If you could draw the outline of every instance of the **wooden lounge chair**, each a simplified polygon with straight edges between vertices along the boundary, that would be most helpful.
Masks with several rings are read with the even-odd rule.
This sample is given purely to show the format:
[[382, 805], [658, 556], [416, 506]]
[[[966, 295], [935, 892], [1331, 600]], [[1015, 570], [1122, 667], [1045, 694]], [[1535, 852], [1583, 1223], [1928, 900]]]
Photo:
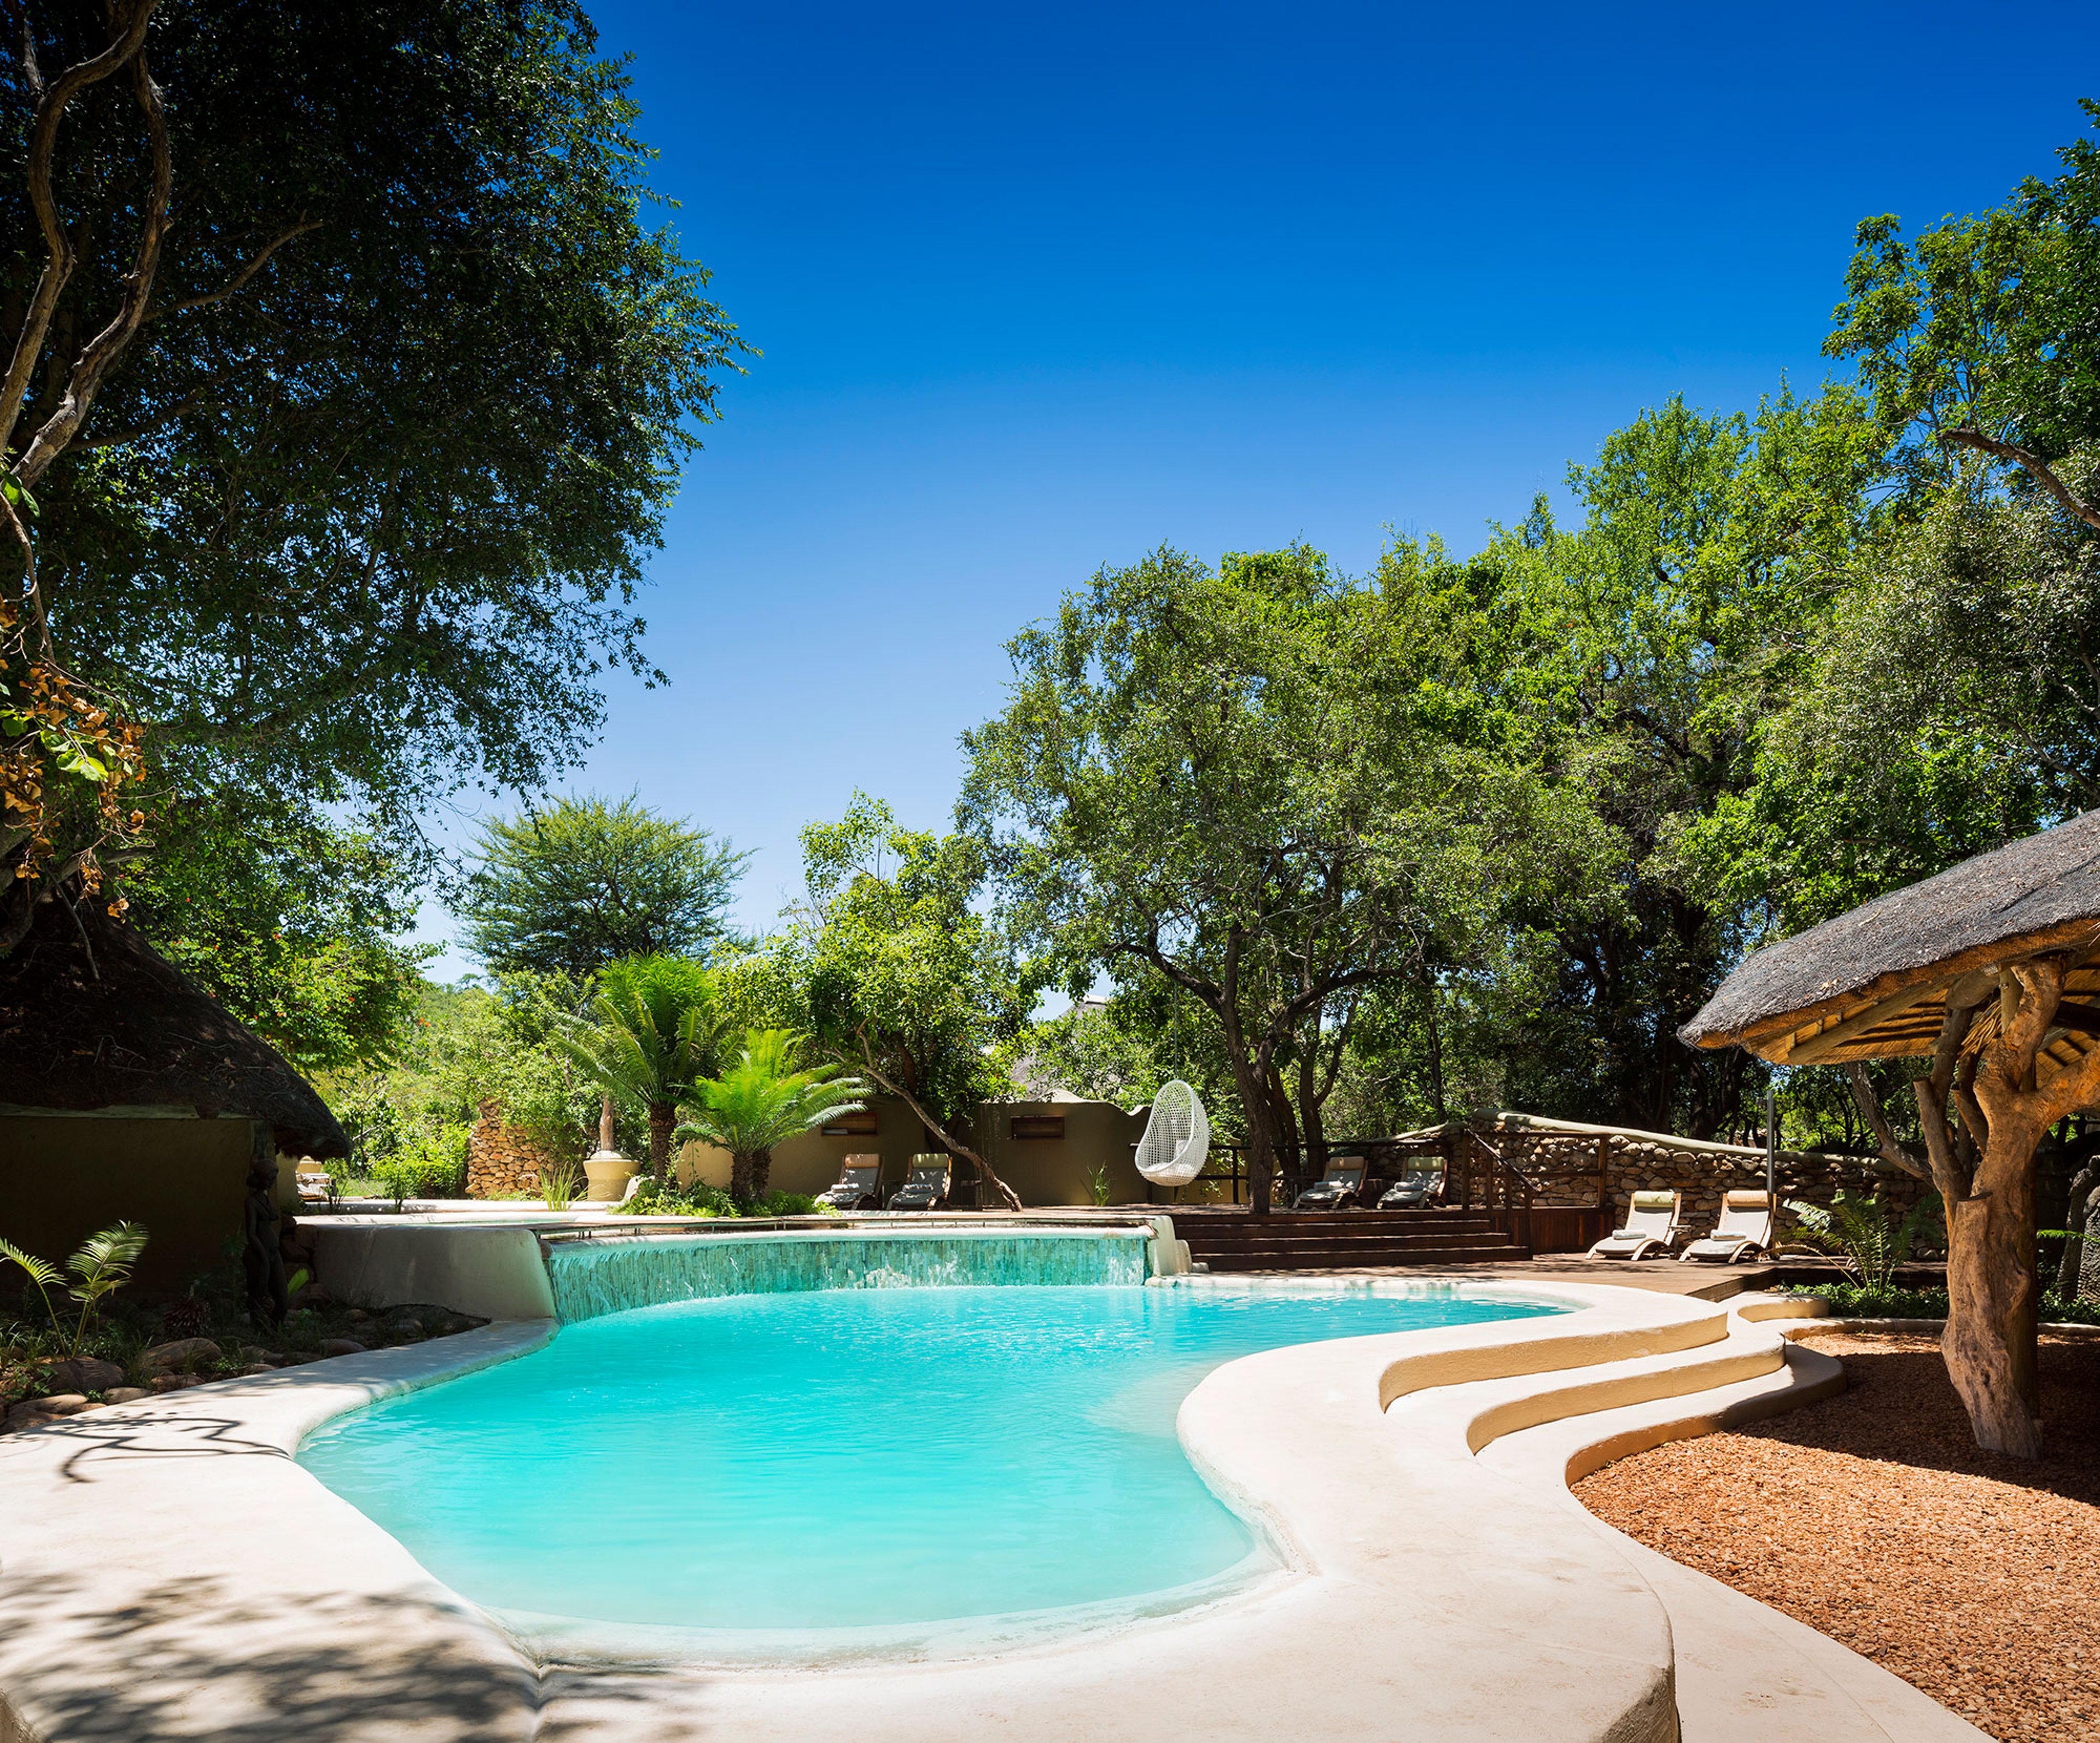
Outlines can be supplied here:
[[1674, 1191], [1636, 1191], [1632, 1194], [1626, 1225], [1589, 1248], [1587, 1256], [1637, 1260], [1655, 1256], [1668, 1256], [1672, 1243], [1682, 1231], [1679, 1220], [1682, 1196]]
[[1440, 1201], [1444, 1184], [1440, 1171], [1434, 1169], [1414, 1169], [1407, 1171], [1388, 1187], [1377, 1202], [1379, 1209], [1426, 1208]]
[[879, 1154], [858, 1153], [845, 1156], [840, 1180], [817, 1196], [818, 1202], [841, 1211], [882, 1207], [880, 1180], [881, 1162]]
[[1771, 1195], [1761, 1190], [1730, 1190], [1725, 1194], [1721, 1216], [1711, 1233], [1692, 1242], [1679, 1257], [1682, 1260], [1727, 1263], [1752, 1260], [1771, 1251], [1776, 1207]]
[[912, 1157], [908, 1180], [893, 1194], [886, 1207], [892, 1211], [928, 1211], [946, 1202], [950, 1192], [951, 1159], [945, 1154], [924, 1154]]
[[1295, 1210], [1337, 1210], [1361, 1198], [1367, 1165], [1366, 1160], [1360, 1157], [1330, 1158], [1323, 1177], [1300, 1192], [1292, 1205]]

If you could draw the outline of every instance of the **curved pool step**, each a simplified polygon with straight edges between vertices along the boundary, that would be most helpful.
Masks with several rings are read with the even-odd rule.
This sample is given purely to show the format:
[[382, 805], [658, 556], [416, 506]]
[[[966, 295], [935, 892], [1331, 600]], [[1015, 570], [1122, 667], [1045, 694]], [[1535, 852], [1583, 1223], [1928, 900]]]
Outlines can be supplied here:
[[1789, 1340], [1801, 1330], [1799, 1305], [1784, 1298], [1749, 1297], [1731, 1304], [1729, 1344], [1778, 1344], [1780, 1360], [1761, 1372], [1704, 1388], [1678, 1391], [1544, 1422], [1495, 1437], [1480, 1454], [1481, 1463], [1529, 1489], [1555, 1495], [1563, 1507], [1615, 1542], [1661, 1602], [1670, 1620], [1683, 1743], [1989, 1743], [1987, 1735], [1900, 1679], [1823, 1634], [1620, 1533], [1588, 1513], [1568, 1485], [1607, 1463], [1665, 1443], [1740, 1425], [1830, 1397], [1845, 1385], [1842, 1363]]

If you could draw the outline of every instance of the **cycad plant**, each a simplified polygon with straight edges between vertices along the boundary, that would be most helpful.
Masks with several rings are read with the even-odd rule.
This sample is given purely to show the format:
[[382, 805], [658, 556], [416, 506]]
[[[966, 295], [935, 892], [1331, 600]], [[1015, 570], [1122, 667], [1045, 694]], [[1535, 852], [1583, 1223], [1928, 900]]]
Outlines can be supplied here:
[[803, 1066], [802, 1057], [807, 1038], [788, 1029], [748, 1030], [739, 1057], [718, 1076], [695, 1083], [690, 1098], [695, 1117], [677, 1130], [677, 1140], [697, 1139], [728, 1150], [732, 1158], [731, 1194], [740, 1203], [748, 1203], [767, 1190], [771, 1149], [781, 1142], [863, 1106], [867, 1088], [859, 1079], [844, 1076], [836, 1065]]
[[562, 1044], [571, 1058], [607, 1094], [644, 1105], [650, 1123], [650, 1171], [660, 1180], [668, 1176], [677, 1106], [694, 1097], [696, 1083], [717, 1069], [724, 1019], [708, 971], [695, 961], [656, 955], [611, 964], [603, 973], [587, 1021], [576, 1024]]
[[1938, 1227], [1941, 1204], [1936, 1194], [1926, 1193], [1898, 1220], [1876, 1196], [1852, 1194], [1839, 1188], [1828, 1208], [1801, 1201], [1786, 1200], [1786, 1205], [1815, 1243], [1836, 1251], [1852, 1266], [1863, 1291], [1882, 1294], [1890, 1289], [1895, 1272], [1908, 1260], [1917, 1238]]
[[[64, 1286], [69, 1297], [81, 1307], [73, 1328], [68, 1357], [77, 1357], [99, 1300], [126, 1283], [148, 1238], [145, 1229], [126, 1220], [89, 1237], [66, 1263], [75, 1282]], [[21, 1269], [37, 1288], [55, 1331], [64, 1330], [50, 1291], [54, 1286], [64, 1284], [64, 1276], [58, 1266], [27, 1252], [8, 1240], [0, 1239], [0, 1257]]]

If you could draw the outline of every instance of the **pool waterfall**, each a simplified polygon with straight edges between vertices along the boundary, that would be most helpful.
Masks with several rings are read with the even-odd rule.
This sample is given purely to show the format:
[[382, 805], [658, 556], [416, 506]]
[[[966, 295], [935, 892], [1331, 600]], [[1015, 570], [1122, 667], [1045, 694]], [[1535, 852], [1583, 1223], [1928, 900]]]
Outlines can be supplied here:
[[727, 1296], [838, 1289], [1030, 1285], [1131, 1286], [1146, 1282], [1153, 1230], [1145, 1225], [985, 1231], [935, 1227], [742, 1233], [654, 1233], [565, 1239], [548, 1242], [546, 1267], [558, 1317], [566, 1324], [640, 1308]]

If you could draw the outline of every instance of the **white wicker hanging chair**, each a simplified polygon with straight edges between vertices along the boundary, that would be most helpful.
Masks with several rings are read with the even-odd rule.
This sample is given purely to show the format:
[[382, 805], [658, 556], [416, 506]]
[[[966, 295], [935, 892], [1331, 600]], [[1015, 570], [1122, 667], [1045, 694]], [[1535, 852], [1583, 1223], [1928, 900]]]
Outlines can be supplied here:
[[1174, 1186], [1185, 1185], [1198, 1176], [1207, 1159], [1210, 1127], [1203, 1105], [1191, 1087], [1177, 1079], [1162, 1086], [1154, 1099], [1147, 1125], [1137, 1146], [1136, 1161], [1140, 1176], [1156, 1185]]

